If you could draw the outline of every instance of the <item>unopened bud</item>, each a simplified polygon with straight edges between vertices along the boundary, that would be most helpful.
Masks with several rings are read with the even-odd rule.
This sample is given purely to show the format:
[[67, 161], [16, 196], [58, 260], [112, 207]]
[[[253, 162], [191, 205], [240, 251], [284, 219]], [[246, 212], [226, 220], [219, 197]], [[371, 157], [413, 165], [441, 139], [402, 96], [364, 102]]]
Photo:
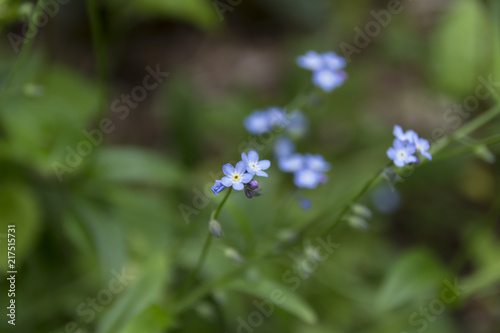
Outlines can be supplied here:
[[244, 192], [248, 199], [249, 197], [249, 199], [253, 198], [254, 194], [252, 190], [247, 188], [244, 191]]
[[243, 257], [240, 255], [238, 251], [233, 248], [229, 247], [224, 250], [224, 255], [228, 258], [236, 263], [243, 263], [244, 261]]
[[222, 236], [223, 236], [223, 232], [221, 226], [216, 220], [212, 219], [209, 223], [209, 230], [213, 235], [214, 237], [219, 238]]
[[248, 187], [253, 190], [257, 189], [259, 185], [258, 181], [256, 180], [252, 180], [248, 183]]

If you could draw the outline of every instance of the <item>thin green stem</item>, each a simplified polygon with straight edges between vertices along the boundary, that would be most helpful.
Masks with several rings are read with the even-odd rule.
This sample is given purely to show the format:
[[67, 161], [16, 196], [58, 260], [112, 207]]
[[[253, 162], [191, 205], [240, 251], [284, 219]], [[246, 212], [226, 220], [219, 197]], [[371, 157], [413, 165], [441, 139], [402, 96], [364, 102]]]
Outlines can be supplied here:
[[[208, 232], [206, 237], [205, 242], [197, 262], [194, 268], [186, 279], [178, 294], [181, 295], [191, 284], [198, 274], [202, 267], [208, 253], [213, 237], [212, 233]], [[232, 187], [230, 187], [227, 192], [224, 198], [217, 208], [213, 214], [211, 218], [212, 219], [216, 220], [221, 210], [228, 198], [232, 190]]]

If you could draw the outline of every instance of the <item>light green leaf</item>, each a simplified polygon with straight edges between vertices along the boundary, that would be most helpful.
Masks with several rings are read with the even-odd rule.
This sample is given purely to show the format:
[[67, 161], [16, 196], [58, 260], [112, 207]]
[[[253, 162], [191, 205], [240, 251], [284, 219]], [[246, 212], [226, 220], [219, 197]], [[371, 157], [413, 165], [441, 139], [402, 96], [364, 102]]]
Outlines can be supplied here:
[[388, 271], [375, 299], [376, 308], [381, 311], [388, 311], [420, 297], [430, 292], [434, 289], [439, 288], [446, 277], [445, 271], [440, 264], [431, 253], [425, 250], [416, 249], [403, 254]]
[[184, 176], [183, 170], [173, 161], [159, 154], [141, 149], [135, 148], [128, 148], [108, 147], [102, 149], [96, 153], [96, 158], [91, 168], [91, 177], [99, 181], [104, 181], [120, 183], [142, 184], [146, 184], [169, 187], [179, 184], [182, 180]]
[[7, 246], [8, 242], [7, 229], [9, 225], [15, 225], [15, 233], [13, 233], [15, 241], [15, 268], [19, 269], [20, 265], [35, 245], [40, 229], [40, 210], [34, 194], [29, 187], [20, 183], [8, 182], [10, 183], [3, 183], [0, 188], [0, 242], [5, 255], [4, 259], [0, 261], [0, 268], [4, 273], [7, 269]]
[[266, 301], [267, 305], [272, 304], [273, 312], [275, 306], [280, 308], [296, 316], [305, 322], [311, 324], [315, 323], [317, 319], [316, 314], [311, 306], [297, 294], [290, 290], [290, 288], [280, 283], [263, 278], [259, 278], [258, 280], [254, 281], [240, 280], [236, 280], [227, 285], [227, 289], [243, 292]]
[[477, 84], [478, 70], [486, 70], [485, 66], [489, 63], [491, 56], [488, 21], [488, 17], [483, 6], [480, 2], [472, 0], [460, 0], [453, 3], [449, 12], [444, 18], [433, 37], [430, 61], [432, 78], [440, 88], [459, 96], [472, 94]]
[[[155, 304], [165, 297], [164, 289], [170, 272], [170, 261], [168, 257], [164, 255], [157, 255], [149, 260], [144, 266], [140, 268], [140, 275], [136, 269], [136, 276], [133, 282], [128, 286], [120, 297], [114, 302], [101, 320], [98, 326], [97, 333], [121, 333], [125, 327], [146, 309]], [[168, 323], [170, 321], [167, 316]], [[147, 314], [142, 316], [149, 316]], [[136, 325], [132, 323], [129, 325]]]
[[144, 333], [155, 333], [162, 332], [172, 326], [173, 321], [164, 310], [160, 307], [156, 305], [152, 305], [144, 310], [131, 321], [127, 325], [122, 331], [121, 333], [135, 333], [139, 332]]

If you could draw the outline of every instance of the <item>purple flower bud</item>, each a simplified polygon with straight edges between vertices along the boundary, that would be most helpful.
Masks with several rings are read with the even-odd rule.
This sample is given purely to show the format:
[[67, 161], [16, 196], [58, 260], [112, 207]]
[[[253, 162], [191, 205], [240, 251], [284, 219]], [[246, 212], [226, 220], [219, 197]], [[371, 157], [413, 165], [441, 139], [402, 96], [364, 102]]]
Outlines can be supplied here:
[[252, 180], [248, 183], [248, 187], [252, 190], [254, 190], [258, 188], [259, 184], [257, 180]]
[[249, 197], [249, 199], [253, 198], [254, 194], [252, 190], [247, 188], [244, 191], [244, 192], [248, 199]]

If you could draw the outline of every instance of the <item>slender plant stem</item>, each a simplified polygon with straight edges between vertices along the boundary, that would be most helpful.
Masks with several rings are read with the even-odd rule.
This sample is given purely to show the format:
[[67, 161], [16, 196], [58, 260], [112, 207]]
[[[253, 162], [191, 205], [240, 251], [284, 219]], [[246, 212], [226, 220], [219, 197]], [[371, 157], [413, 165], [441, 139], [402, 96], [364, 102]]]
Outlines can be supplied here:
[[[191, 284], [195, 278], [198, 274], [205, 260], [209, 250], [213, 236], [211, 232], [209, 231], [205, 240], [205, 242], [197, 262], [194, 268], [186, 279], [184, 284], [180, 289], [179, 295], [181, 295]], [[227, 192], [224, 198], [219, 205], [213, 214], [211, 218], [212, 219], [216, 220], [221, 210], [228, 198], [232, 190], [232, 187], [230, 187]]]

